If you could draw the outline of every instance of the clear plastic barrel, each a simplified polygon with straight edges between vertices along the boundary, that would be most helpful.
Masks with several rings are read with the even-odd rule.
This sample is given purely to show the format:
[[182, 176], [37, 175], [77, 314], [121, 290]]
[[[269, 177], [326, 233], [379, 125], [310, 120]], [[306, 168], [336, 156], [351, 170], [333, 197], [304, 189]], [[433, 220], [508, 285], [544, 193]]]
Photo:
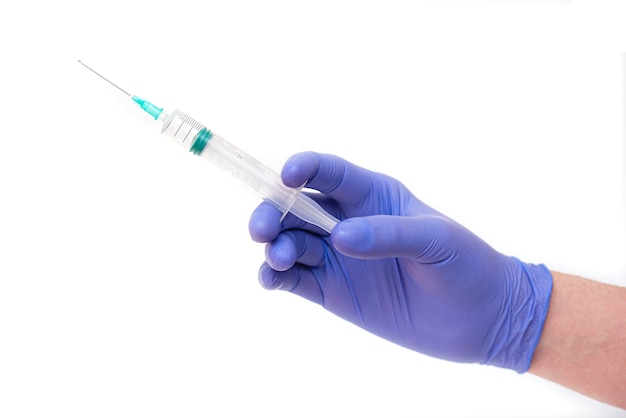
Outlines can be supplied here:
[[162, 113], [164, 120], [163, 119], [162, 133], [168, 136], [175, 141], [189, 149], [193, 143], [195, 137], [205, 126], [192, 118], [180, 110], [177, 109], [169, 114]]
[[[309, 197], [301, 193], [299, 189], [295, 189], [284, 186], [279, 174], [244, 152], [218, 135], [211, 133], [205, 147], [199, 149], [199, 154], [225, 170], [230, 171], [232, 175], [257, 192], [278, 209], [285, 215], [288, 211], [305, 221], [316, 225], [330, 233], [332, 229], [339, 221], [323, 209], [319, 204]], [[162, 133], [168, 136], [189, 150], [198, 147], [194, 145], [199, 133], [207, 131], [205, 126], [178, 109], [163, 118], [163, 124]]]

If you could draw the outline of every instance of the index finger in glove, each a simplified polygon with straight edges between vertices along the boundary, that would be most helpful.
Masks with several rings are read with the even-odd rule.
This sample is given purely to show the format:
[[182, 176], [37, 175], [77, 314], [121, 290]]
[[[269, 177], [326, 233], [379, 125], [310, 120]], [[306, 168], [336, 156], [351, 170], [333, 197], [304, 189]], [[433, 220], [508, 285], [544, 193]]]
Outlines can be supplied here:
[[371, 194], [373, 182], [377, 174], [373, 172], [355, 165], [337, 156], [312, 152], [304, 152], [293, 155], [285, 162], [281, 174], [284, 184], [290, 187], [298, 187], [306, 184], [307, 188], [316, 189], [339, 202], [349, 204], [355, 204], [362, 201]]

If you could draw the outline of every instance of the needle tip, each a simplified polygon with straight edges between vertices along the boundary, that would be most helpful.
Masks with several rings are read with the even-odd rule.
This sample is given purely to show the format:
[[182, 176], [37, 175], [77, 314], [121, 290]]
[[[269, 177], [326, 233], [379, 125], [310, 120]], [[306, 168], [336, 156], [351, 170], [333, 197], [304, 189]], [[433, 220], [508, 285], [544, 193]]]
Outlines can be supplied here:
[[132, 95], [126, 91], [97, 72], [85, 64], [80, 60], [77, 60], [79, 63], [89, 70], [103, 79], [121, 91], [127, 95], [132, 98]]

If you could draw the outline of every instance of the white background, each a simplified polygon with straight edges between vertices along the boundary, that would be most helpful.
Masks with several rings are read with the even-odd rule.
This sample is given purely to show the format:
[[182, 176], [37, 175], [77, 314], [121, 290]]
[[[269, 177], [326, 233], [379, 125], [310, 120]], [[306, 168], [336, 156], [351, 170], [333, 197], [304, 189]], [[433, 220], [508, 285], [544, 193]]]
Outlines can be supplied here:
[[626, 416], [622, 412], [535, 377], [479, 365], [459, 365], [425, 357], [377, 338], [288, 293], [263, 291], [256, 279], [264, 247], [249, 240], [246, 221], [260, 199], [219, 170], [160, 136], [159, 126], [129, 100], [76, 62], [79, 58], [131, 92], [163, 106], [179, 107], [277, 171], [289, 155], [306, 149], [332, 153], [402, 180], [422, 200], [463, 223], [499, 250], [529, 262], [543, 262], [552, 268], [626, 286], [625, 190], [626, 11], [624, 1], [269, 1], [194, 1], [9, 2], [0, 14], [0, 91], [3, 132], [0, 149], [0, 417], [129, 417], [272, 416], [276, 417], [549, 416]]

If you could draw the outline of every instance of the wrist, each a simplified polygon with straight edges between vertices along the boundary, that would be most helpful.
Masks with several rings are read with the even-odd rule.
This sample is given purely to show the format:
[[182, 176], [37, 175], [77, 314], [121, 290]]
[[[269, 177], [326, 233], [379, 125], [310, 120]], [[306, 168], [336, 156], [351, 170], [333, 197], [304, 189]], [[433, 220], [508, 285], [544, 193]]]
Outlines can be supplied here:
[[626, 346], [626, 288], [598, 282], [563, 273], [553, 272], [554, 288], [549, 310], [541, 340], [536, 349], [529, 372], [601, 401], [626, 409], [626, 358], [624, 350]]

